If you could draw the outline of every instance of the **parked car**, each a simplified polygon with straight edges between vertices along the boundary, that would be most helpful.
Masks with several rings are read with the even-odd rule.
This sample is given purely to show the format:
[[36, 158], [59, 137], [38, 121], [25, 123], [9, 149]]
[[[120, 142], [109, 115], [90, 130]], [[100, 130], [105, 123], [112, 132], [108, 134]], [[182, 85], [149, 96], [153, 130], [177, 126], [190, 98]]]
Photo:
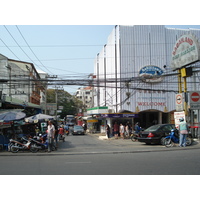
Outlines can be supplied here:
[[138, 137], [138, 141], [141, 142], [143, 142], [147, 144], [153, 144], [151, 143], [158, 144], [163, 144], [163, 141], [166, 136], [169, 135], [172, 129], [175, 129], [175, 125], [173, 124], [156, 124], [158, 125], [154, 125], [144, 130], [140, 135], [140, 137]]
[[72, 134], [75, 135], [75, 134], [78, 135], [82, 135], [80, 134], [84, 135], [85, 133], [85, 132], [82, 126], [75, 125], [73, 129]]

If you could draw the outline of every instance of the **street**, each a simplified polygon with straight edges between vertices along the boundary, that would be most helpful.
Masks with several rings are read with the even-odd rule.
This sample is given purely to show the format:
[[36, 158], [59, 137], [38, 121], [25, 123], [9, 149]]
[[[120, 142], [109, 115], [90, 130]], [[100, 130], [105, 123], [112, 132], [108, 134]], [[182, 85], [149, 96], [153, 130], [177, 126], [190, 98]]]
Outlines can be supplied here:
[[66, 137], [66, 142], [59, 142], [59, 148], [57, 152], [45, 153], [40, 152], [35, 154], [31, 153], [19, 152], [14, 154], [8, 151], [6, 155], [0, 154], [0, 160], [1, 164], [0, 173], [2, 175], [200, 175], [200, 161], [199, 159], [200, 149], [188, 147], [184, 148], [173, 147], [169, 149], [160, 145], [147, 145], [137, 142], [134, 143], [129, 140], [100, 140], [96, 137], [90, 135], [78, 136], [71, 136]]

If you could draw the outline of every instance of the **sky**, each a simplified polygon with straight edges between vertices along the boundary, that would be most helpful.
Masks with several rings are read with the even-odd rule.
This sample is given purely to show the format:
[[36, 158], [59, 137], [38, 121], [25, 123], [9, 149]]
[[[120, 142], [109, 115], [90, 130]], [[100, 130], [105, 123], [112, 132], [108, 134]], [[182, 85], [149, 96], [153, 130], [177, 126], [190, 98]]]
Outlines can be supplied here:
[[[94, 61], [96, 56], [107, 42], [108, 37], [113, 29], [115, 25], [0, 25], [0, 53], [11, 59], [25, 61], [33, 63], [38, 70], [46, 72], [51, 75], [56, 75], [60, 78], [69, 78], [78, 77], [76, 79], [87, 78], [89, 74], [94, 72]], [[167, 27], [180, 28], [200, 28], [200, 25], [167, 25]], [[64, 89], [72, 94], [77, 90], [78, 86], [65, 86]]]

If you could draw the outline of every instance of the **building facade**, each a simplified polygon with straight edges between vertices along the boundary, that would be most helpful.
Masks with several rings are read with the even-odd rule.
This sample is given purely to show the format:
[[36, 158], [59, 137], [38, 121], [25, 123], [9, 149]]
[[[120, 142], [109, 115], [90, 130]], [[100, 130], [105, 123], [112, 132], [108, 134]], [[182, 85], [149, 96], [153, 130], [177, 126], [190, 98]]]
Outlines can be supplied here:
[[[117, 113], [121, 110], [126, 110], [138, 114], [138, 118], [134, 119], [135, 121], [139, 121], [143, 127], [147, 127], [155, 123], [174, 123], [173, 114], [176, 110], [176, 103], [175, 98], [178, 91], [178, 80], [177, 71], [175, 71], [171, 68], [172, 56], [172, 52], [177, 40], [180, 36], [189, 34], [193, 35], [198, 39], [200, 39], [200, 30], [192, 29], [177, 29], [167, 28], [162, 25], [144, 25], [124, 26], [116, 26], [108, 37], [107, 43], [97, 55], [95, 60], [94, 73], [97, 77], [94, 81], [96, 94], [94, 98], [94, 107], [103, 106], [108, 106], [108, 109], [116, 113]], [[193, 69], [193, 75], [187, 78], [187, 91], [200, 90], [199, 80], [200, 80], [198, 69], [200, 67], [199, 62], [197, 62], [191, 65]]]
[[20, 61], [10, 59], [2, 55], [0, 55], [0, 69], [1, 73], [0, 74], [1, 80], [0, 84], [1, 98], [1, 108], [3, 109], [18, 108], [22, 108], [29, 109], [32, 114], [35, 112], [36, 113], [41, 112], [41, 105], [40, 107], [41, 100], [41, 96], [44, 96], [45, 92], [45, 88], [43, 83], [41, 83], [40, 78], [40, 76], [32, 63], [31, 63]]
[[76, 98], [83, 102], [83, 107], [86, 109], [93, 107], [93, 87], [89, 86], [88, 87], [80, 88], [76, 91]]

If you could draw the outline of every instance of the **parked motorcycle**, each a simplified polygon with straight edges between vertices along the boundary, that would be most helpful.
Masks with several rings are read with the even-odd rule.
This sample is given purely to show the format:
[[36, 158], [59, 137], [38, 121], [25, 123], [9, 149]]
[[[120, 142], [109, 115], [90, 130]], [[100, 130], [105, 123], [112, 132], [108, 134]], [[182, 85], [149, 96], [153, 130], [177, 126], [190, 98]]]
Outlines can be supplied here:
[[130, 136], [130, 139], [134, 142], [138, 140], [138, 137], [140, 137], [140, 133], [142, 132], [137, 133], [136, 134], [134, 130], [134, 134], [133, 132]]
[[31, 150], [31, 143], [30, 139], [26, 139], [25, 137], [22, 137], [20, 141], [12, 139], [10, 139], [9, 150], [14, 153], [16, 153], [20, 150]]
[[[35, 153], [40, 150], [44, 150], [47, 151], [48, 147], [48, 140], [46, 139], [47, 135], [46, 134], [42, 135], [40, 133], [40, 137], [38, 138], [32, 138], [30, 139], [32, 143], [30, 149], [33, 153]], [[53, 144], [52, 149], [53, 151], [58, 149], [56, 147], [55, 144]]]
[[[175, 145], [173, 144], [179, 144], [179, 138], [178, 133], [177, 135], [178, 130], [172, 129], [170, 135], [166, 136], [163, 142], [163, 144], [167, 147], [171, 147]], [[186, 140], [186, 145], [188, 146], [192, 144], [192, 139], [189, 137], [187, 137]]]

